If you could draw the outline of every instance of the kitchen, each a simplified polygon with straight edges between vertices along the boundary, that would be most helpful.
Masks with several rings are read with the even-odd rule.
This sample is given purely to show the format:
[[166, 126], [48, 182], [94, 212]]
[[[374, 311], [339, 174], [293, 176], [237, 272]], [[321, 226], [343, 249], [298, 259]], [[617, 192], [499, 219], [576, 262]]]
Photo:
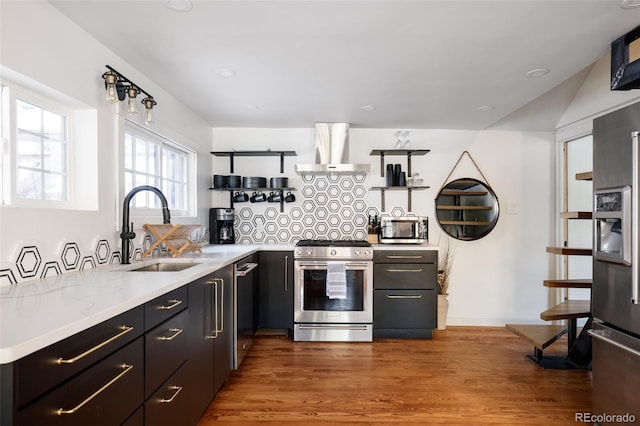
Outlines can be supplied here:
[[[3, 78], [37, 88], [43, 85], [74, 100], [86, 123], [95, 125], [100, 131], [89, 134], [75, 152], [86, 161], [77, 209], [34, 209], [27, 206], [4, 206], [0, 209], [2, 284], [22, 281], [41, 276], [45, 265], [55, 265], [65, 244], [97, 266], [118, 251], [123, 192], [112, 172], [120, 168], [114, 155], [123, 123], [114, 119], [114, 107], [104, 101], [104, 87], [100, 78], [106, 64], [112, 65], [155, 95], [158, 102], [154, 130], [173, 140], [181, 141], [197, 152], [197, 206], [195, 215], [172, 220], [176, 223], [207, 225], [209, 207], [229, 205], [227, 195], [209, 191], [209, 182], [214, 172], [229, 173], [228, 160], [211, 156], [208, 152], [215, 150], [279, 149], [296, 151], [297, 157], [285, 159], [285, 173], [278, 173], [279, 162], [275, 159], [236, 161], [235, 173], [245, 176], [289, 176], [293, 187], [303, 189], [302, 179], [293, 172], [296, 163], [313, 163], [313, 123], [334, 117], [319, 117], [299, 126], [216, 126], [202, 119], [164, 89], [171, 84], [156, 82], [147, 76], [148, 69], [137, 69], [75, 24], [48, 2], [30, 2], [20, 6], [11, 2], [1, 2]], [[540, 283], [554, 274], [557, 267], [545, 252], [545, 246], [555, 243], [558, 211], [557, 143], [589, 132], [593, 117], [637, 100], [637, 92], [609, 92], [609, 61], [607, 47], [585, 64], [585, 69], [574, 84], [565, 109], [558, 112], [552, 125], [518, 127], [518, 114], [511, 117], [512, 122], [484, 130], [460, 128], [453, 123], [445, 127], [431, 128], [409, 127], [412, 147], [432, 150], [427, 156], [412, 158], [412, 167], [431, 188], [413, 199], [413, 210], [431, 217], [430, 238], [432, 244], [438, 244], [440, 230], [433, 219], [433, 200], [439, 187], [463, 151], [469, 151], [497, 193], [503, 208], [499, 223], [489, 237], [473, 242], [456, 244], [456, 264], [465, 265], [455, 270], [450, 292], [449, 326], [501, 326], [510, 322], [537, 322], [540, 312], [549, 306], [549, 296]], [[350, 162], [372, 164], [364, 188], [383, 185], [378, 158], [370, 155], [372, 149], [393, 148], [398, 126], [371, 128], [353, 126], [350, 130]], [[386, 193], [386, 205], [407, 209], [406, 193]], [[280, 220], [302, 208], [302, 194], [297, 191], [298, 202], [285, 206], [285, 213]], [[159, 215], [148, 218], [135, 218], [135, 227], [140, 239], [142, 223], [159, 223]], [[615, 29], [617, 36], [633, 28], [638, 21], [637, 10], [624, 10], [633, 17], [628, 27]], [[369, 206], [380, 207], [380, 192], [368, 191], [365, 197]], [[463, 163], [459, 172], [461, 176], [478, 173], [471, 163]], [[566, 85], [546, 95], [564, 97], [570, 87]], [[256, 208], [253, 219], [267, 218], [267, 213]], [[24, 268], [17, 268], [17, 260], [25, 257]], [[64, 266], [57, 262], [59, 270], [67, 272]], [[608, 46], [611, 40], [607, 38], [601, 45]], [[24, 52], [38, 52], [37, 58]], [[23, 251], [29, 247], [36, 247], [37, 251]], [[523, 85], [532, 83], [522, 78]]]

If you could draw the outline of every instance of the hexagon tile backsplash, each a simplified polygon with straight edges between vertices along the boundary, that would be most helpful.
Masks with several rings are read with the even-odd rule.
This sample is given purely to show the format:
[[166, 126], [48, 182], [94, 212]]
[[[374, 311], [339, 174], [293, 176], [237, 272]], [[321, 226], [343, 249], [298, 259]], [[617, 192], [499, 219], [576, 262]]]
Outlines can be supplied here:
[[366, 227], [369, 215], [380, 214], [378, 209], [368, 206], [366, 202], [368, 191], [365, 184], [367, 177], [366, 173], [358, 173], [351, 175], [322, 175], [306, 174], [302, 176], [303, 186], [296, 192], [297, 200], [292, 203], [285, 203], [285, 211], [280, 213], [279, 204], [267, 203], [235, 203], [236, 215], [235, 222], [236, 242], [241, 244], [256, 243], [292, 243], [302, 239], [353, 239], [362, 240], [366, 239]]

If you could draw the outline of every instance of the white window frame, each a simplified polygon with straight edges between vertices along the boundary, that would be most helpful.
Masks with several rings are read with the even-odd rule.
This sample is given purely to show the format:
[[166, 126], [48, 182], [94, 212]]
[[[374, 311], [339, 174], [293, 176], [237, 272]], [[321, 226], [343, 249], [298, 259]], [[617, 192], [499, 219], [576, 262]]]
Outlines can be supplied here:
[[[126, 158], [125, 147], [127, 133], [134, 135], [159, 147], [159, 152], [155, 167], [156, 174], [145, 173], [149, 176], [153, 176], [161, 183], [153, 185], [160, 189], [168, 200], [171, 217], [188, 217], [195, 216], [196, 192], [195, 186], [196, 160], [196, 153], [185, 146], [147, 128], [125, 118], [124, 132], [122, 134], [122, 141], [120, 145], [121, 161], [120, 173], [121, 181], [120, 188], [123, 199], [132, 188], [127, 188], [127, 173], [132, 171], [126, 166], [128, 162]], [[170, 192], [166, 190], [165, 184], [168, 179], [162, 169], [162, 160], [165, 150], [177, 153], [186, 157], [186, 179], [184, 193], [186, 198], [184, 208], [176, 208], [172, 203], [172, 198]], [[148, 217], [160, 209], [159, 197], [150, 192], [137, 193], [131, 203], [130, 212], [130, 217]], [[135, 181], [132, 186], [133, 187], [149, 183], [142, 182], [136, 185]], [[135, 152], [131, 155], [135, 159]], [[138, 174], [145, 174], [144, 170]]]
[[[2, 183], [0, 191], [2, 205], [33, 208], [52, 208], [67, 209], [74, 208], [75, 176], [72, 160], [74, 156], [74, 140], [73, 136], [74, 120], [74, 113], [73, 109], [56, 101], [12, 83], [0, 81], [0, 85], [2, 108], [2, 166], [1, 170], [2, 176]], [[64, 155], [64, 169], [63, 173], [66, 177], [66, 197], [62, 200], [19, 198], [17, 191], [17, 177], [18, 173], [17, 154], [17, 109], [16, 105], [18, 100], [35, 105], [40, 108], [65, 117], [66, 147]]]

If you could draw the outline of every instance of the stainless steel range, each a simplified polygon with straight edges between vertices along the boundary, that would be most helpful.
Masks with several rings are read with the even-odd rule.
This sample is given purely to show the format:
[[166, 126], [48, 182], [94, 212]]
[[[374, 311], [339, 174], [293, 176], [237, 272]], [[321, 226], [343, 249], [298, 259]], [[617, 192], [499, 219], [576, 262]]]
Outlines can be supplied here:
[[353, 341], [370, 342], [373, 338], [373, 251], [369, 242], [357, 240], [301, 240], [296, 245], [294, 253], [295, 286], [294, 291], [294, 341]]

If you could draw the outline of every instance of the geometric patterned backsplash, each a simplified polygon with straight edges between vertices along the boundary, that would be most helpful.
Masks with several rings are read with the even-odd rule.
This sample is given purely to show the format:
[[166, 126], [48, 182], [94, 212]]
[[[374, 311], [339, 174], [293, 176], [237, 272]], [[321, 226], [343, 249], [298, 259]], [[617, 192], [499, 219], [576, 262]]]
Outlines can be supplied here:
[[[366, 172], [347, 175], [302, 175], [303, 186], [293, 193], [297, 200], [284, 204], [284, 212], [280, 212], [280, 203], [253, 203], [247, 202], [234, 204], [236, 218], [234, 225], [237, 244], [270, 243], [294, 243], [301, 239], [366, 239], [366, 228], [369, 216], [380, 215], [379, 208], [367, 206]], [[13, 262], [0, 264], [0, 286], [16, 284], [22, 281], [83, 270], [106, 264], [120, 263], [121, 255], [119, 238], [115, 240], [99, 237], [88, 251], [82, 250], [76, 242], [63, 242], [60, 253], [45, 258], [41, 255], [37, 242], [26, 244], [18, 249]], [[131, 260], [137, 260], [152, 245], [155, 239], [143, 230], [139, 230], [137, 240], [131, 242]], [[206, 244], [209, 240], [209, 229], [201, 228], [191, 235], [192, 241]], [[407, 213], [402, 207], [395, 207], [390, 213], [394, 216], [399, 216]], [[162, 246], [154, 251], [153, 256], [167, 250]]]
[[379, 210], [367, 206], [366, 198], [368, 190], [365, 184], [367, 177], [366, 173], [358, 173], [351, 175], [322, 175], [308, 174], [302, 175], [303, 186], [295, 192], [296, 201], [292, 203], [285, 203], [284, 212], [280, 212], [280, 204], [264, 202], [260, 203], [234, 203], [236, 219], [234, 225], [236, 236], [236, 243], [294, 243], [301, 239], [366, 239], [366, 228], [369, 216], [379, 214]]

